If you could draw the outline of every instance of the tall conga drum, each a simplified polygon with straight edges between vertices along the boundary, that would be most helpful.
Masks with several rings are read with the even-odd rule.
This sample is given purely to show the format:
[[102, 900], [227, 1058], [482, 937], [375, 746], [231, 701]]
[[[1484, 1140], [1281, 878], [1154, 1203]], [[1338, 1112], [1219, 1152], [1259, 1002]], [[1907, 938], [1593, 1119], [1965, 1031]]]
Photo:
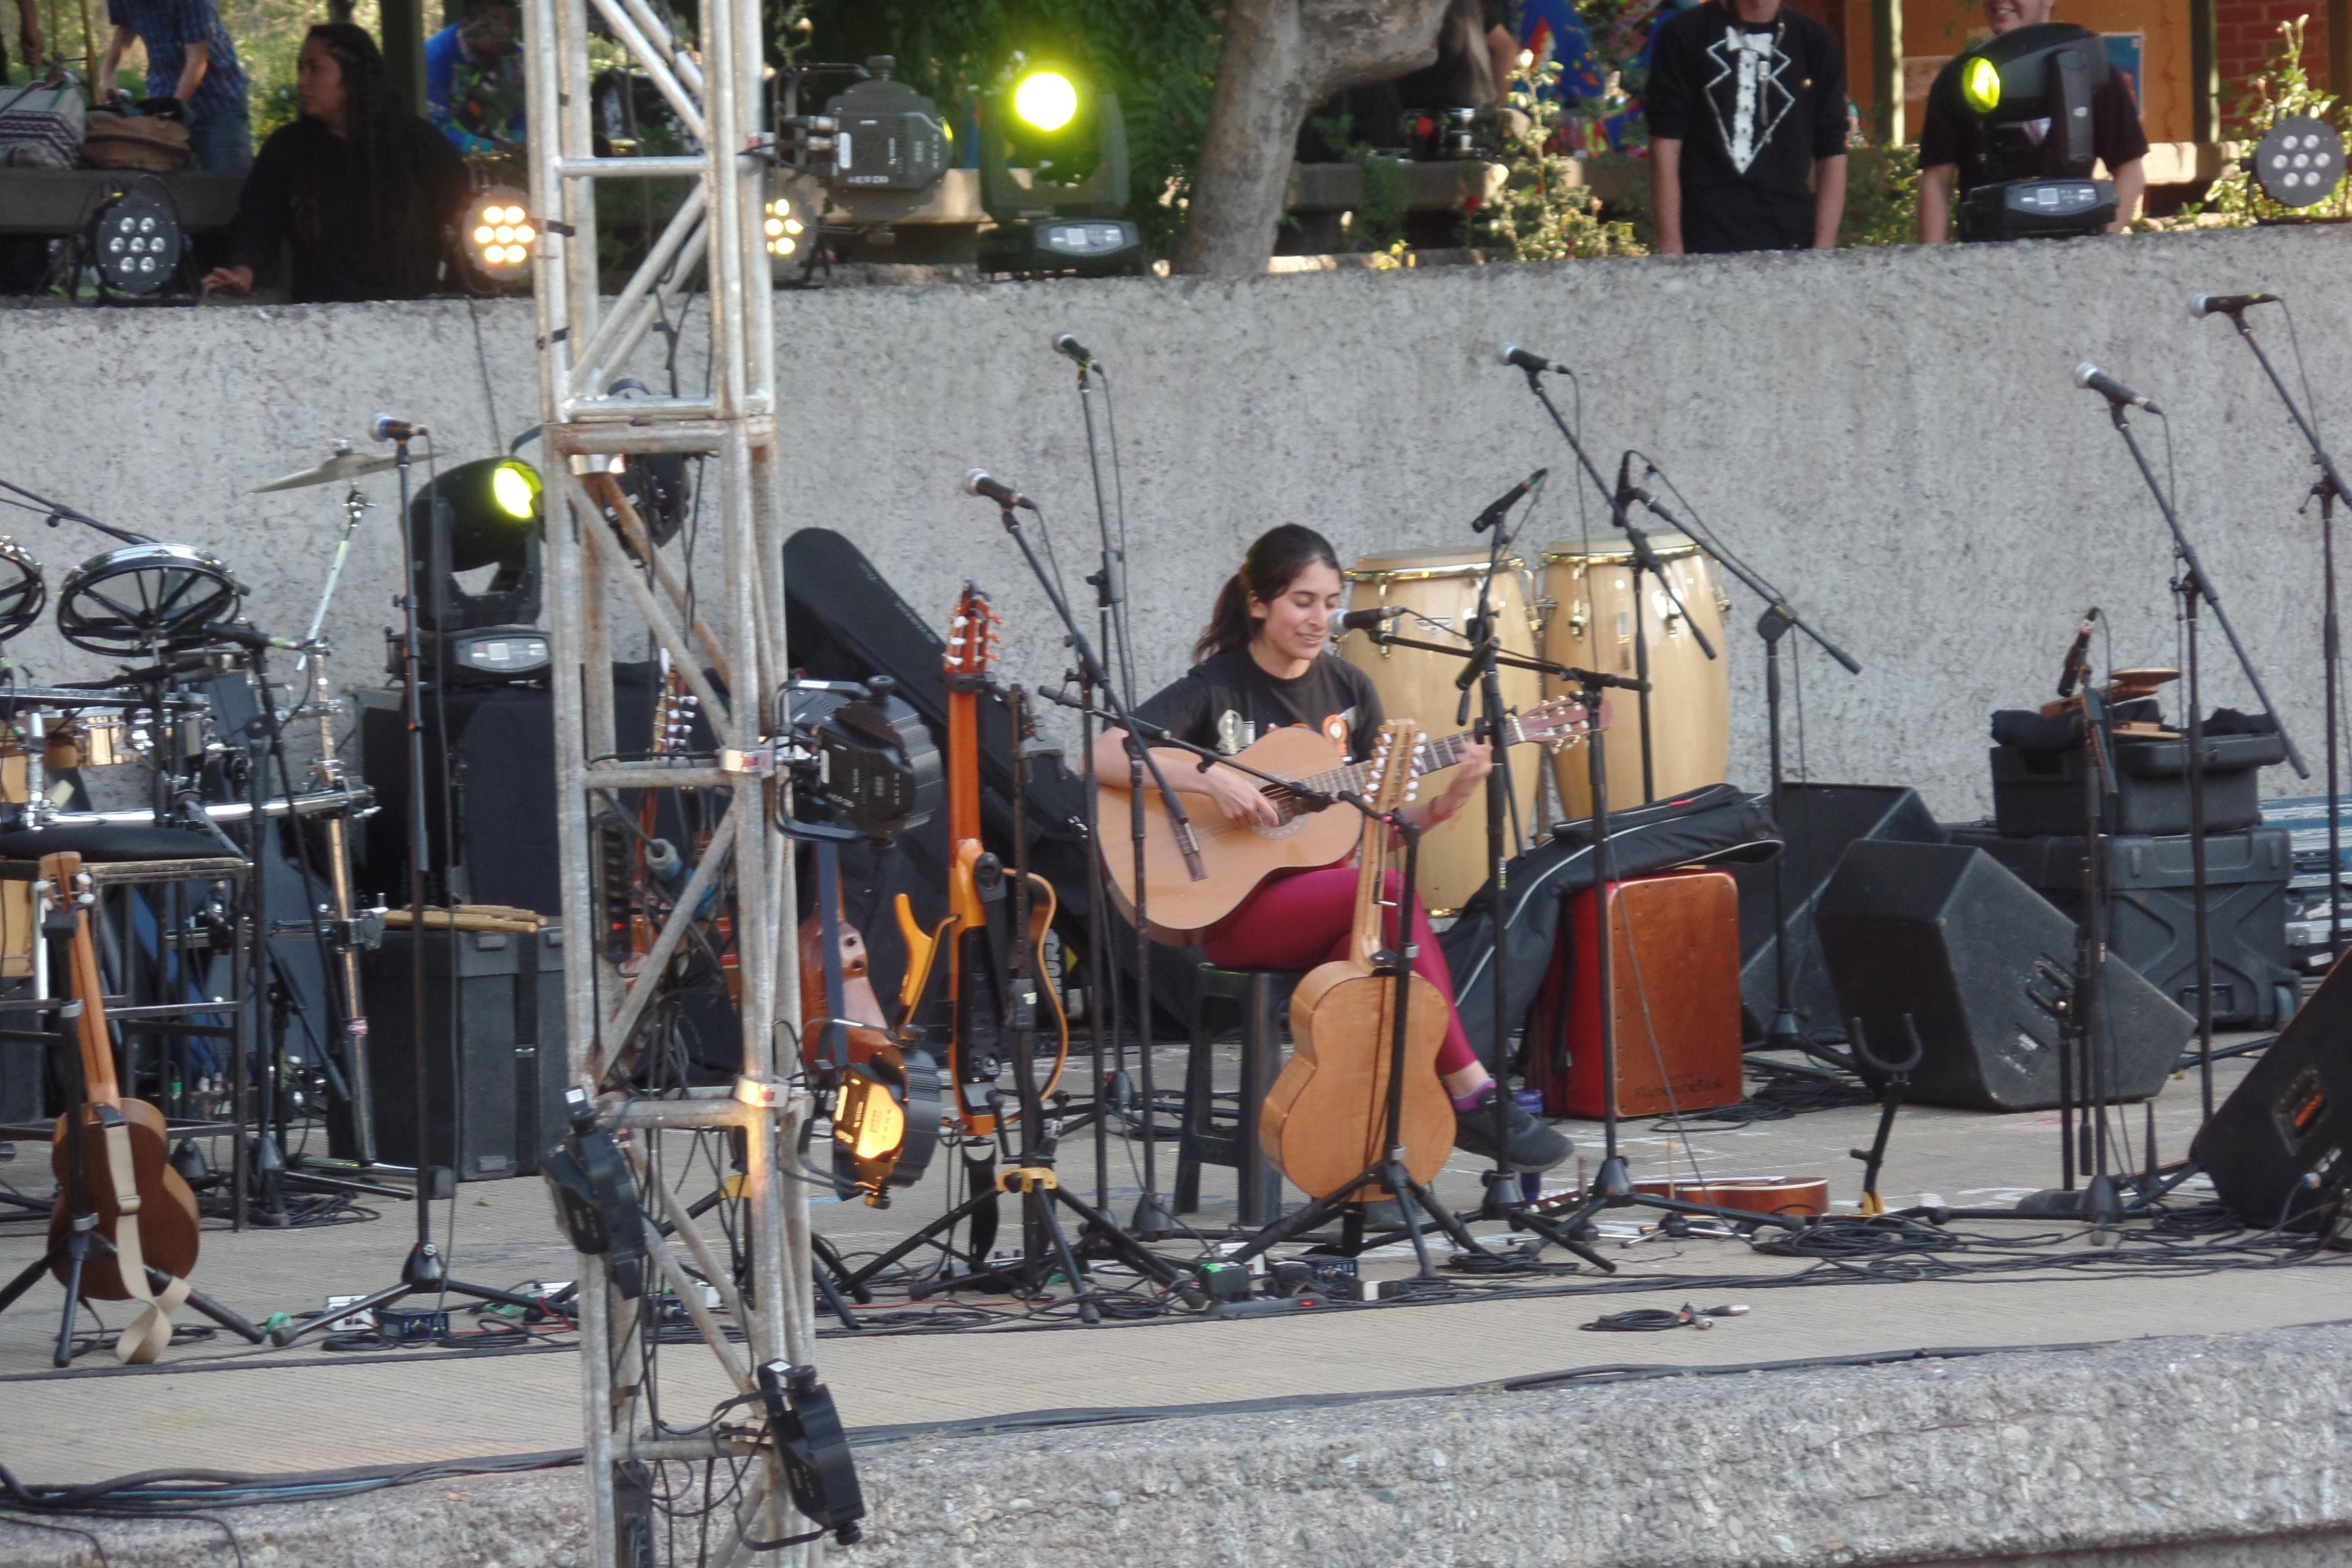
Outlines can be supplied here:
[[[1468, 647], [1467, 635], [1488, 565], [1486, 549], [1365, 555], [1348, 574], [1350, 610], [1401, 605], [1410, 613], [1392, 624], [1398, 636]], [[1455, 721], [1462, 694], [1456, 683], [1463, 661], [1438, 653], [1379, 646], [1364, 633], [1349, 633], [1339, 645], [1342, 656], [1370, 675], [1389, 718], [1412, 717], [1433, 741], [1470, 727]], [[1417, 887], [1425, 907], [1437, 915], [1457, 911], [1487, 878], [1486, 816], [1482, 796], [1422, 838]], [[1504, 650], [1532, 655], [1536, 647], [1529, 579], [1522, 558], [1506, 557], [1496, 574], [1490, 604]], [[1541, 751], [1521, 746], [1507, 759], [1521, 832], [1531, 833]], [[1502, 668], [1499, 672], [1504, 705], [1513, 711], [1532, 707], [1541, 700], [1540, 679], [1531, 671]], [[1441, 773], [1423, 787], [1420, 799], [1428, 799], [1450, 781]], [[1506, 858], [1519, 852], [1506, 821]], [[1478, 717], [1478, 696], [1473, 691], [1470, 722]]]
[[[1673, 599], [1651, 574], [1643, 574], [1642, 615], [1648, 646], [1654, 782], [1658, 798], [1727, 779], [1729, 718], [1727, 647], [1723, 631], [1717, 564], [1686, 534], [1661, 531], [1648, 536], [1671, 578]], [[1632, 678], [1636, 668], [1631, 545], [1621, 536], [1552, 543], [1543, 553], [1543, 598], [1551, 602], [1542, 646], [1545, 658], [1559, 663]], [[1638, 695], [1622, 690], [1612, 693], [1612, 721], [1605, 741], [1609, 804], [1613, 811], [1643, 802]], [[1588, 762], [1580, 748], [1568, 748], [1553, 760], [1564, 813], [1570, 819], [1591, 815]], [[1712, 660], [1699, 648], [1692, 622], [1721, 656]], [[1565, 695], [1570, 689], [1547, 678], [1546, 696]]]

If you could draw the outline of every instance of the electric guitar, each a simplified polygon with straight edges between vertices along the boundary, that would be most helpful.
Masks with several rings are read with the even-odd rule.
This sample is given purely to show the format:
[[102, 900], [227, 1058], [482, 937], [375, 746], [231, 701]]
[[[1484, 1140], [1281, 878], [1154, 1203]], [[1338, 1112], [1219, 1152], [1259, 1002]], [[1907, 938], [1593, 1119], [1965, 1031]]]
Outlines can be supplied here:
[[[898, 895], [894, 911], [909, 956], [900, 992], [900, 1032], [904, 1036], [928, 990], [940, 953], [945, 952], [953, 1020], [949, 1067], [954, 1085], [954, 1113], [964, 1133], [981, 1139], [995, 1133], [1000, 1119], [993, 1101], [1002, 1068], [1006, 1003], [999, 985], [1009, 970], [991, 943], [1004, 943], [1003, 920], [992, 929], [991, 907], [1011, 908], [1010, 868], [982, 846], [979, 762], [979, 700], [996, 655], [1000, 620], [977, 585], [967, 584], [951, 616], [943, 664], [948, 695], [947, 777], [950, 840], [949, 914], [928, 932], [918, 923], [907, 895]], [[1030, 974], [1043, 971], [1037, 959], [1057, 908], [1051, 883], [1031, 874]], [[1045, 985], [1059, 1035], [1058, 1055], [1040, 1098], [1051, 1098], [1066, 1063], [1069, 1028], [1057, 993]]]
[[[1186, 804], [1207, 875], [1195, 881], [1181, 856], [1161, 797], [1147, 778], [1143, 795], [1149, 931], [1161, 942], [1188, 944], [1242, 905], [1269, 877], [1285, 870], [1321, 868], [1340, 862], [1357, 844], [1358, 813], [1345, 807], [1328, 810], [1280, 784], [1261, 786], [1279, 816], [1276, 825], [1230, 822], [1203, 796]], [[1293, 781], [1316, 793], [1364, 792], [1370, 764], [1348, 763], [1324, 734], [1303, 726], [1274, 730], [1234, 756], [1234, 763]], [[1102, 806], [1102, 852], [1112, 899], [1122, 913], [1133, 919], [1135, 868], [1126, 822], [1128, 793], [1124, 783], [1104, 779], [1101, 789], [1120, 798]], [[1538, 743], [1556, 751], [1595, 728], [1577, 699], [1554, 698], [1506, 721], [1505, 743]], [[1414, 776], [1453, 766], [1477, 736], [1467, 731], [1415, 746], [1410, 766]], [[1170, 774], [1194, 764], [1187, 761], [1162, 764]], [[1604, 704], [1599, 724], [1605, 728], [1611, 714]]]

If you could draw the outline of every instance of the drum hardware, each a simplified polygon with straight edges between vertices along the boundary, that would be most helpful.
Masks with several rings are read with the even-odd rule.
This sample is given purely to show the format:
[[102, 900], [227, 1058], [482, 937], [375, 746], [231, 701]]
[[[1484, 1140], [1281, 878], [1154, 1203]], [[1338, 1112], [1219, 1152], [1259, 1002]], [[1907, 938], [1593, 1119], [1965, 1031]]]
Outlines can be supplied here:
[[233, 620], [245, 591], [223, 562], [191, 546], [148, 542], [115, 550], [86, 561], [67, 578], [57, 609], [58, 631], [73, 646], [103, 655], [154, 654], [204, 641], [208, 626]]
[[11, 537], [0, 536], [0, 642], [5, 642], [37, 625], [47, 600], [47, 587], [40, 563]]

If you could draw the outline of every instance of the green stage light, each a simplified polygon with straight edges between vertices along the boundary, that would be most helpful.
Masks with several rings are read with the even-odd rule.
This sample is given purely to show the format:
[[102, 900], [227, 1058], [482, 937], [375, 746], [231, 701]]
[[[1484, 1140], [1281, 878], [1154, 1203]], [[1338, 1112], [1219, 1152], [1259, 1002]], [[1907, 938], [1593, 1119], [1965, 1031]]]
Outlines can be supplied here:
[[1962, 69], [1961, 85], [1962, 95], [1970, 108], [1981, 114], [1992, 113], [2000, 105], [2001, 94], [2000, 68], [1992, 61], [1979, 56], [1969, 60]]
[[1019, 83], [1014, 95], [1014, 110], [1024, 121], [1043, 132], [1055, 132], [1066, 127], [1077, 113], [1078, 103], [1077, 91], [1069, 79], [1057, 72], [1047, 70], [1033, 73]]
[[537, 516], [541, 483], [534, 469], [520, 461], [509, 459], [498, 462], [491, 472], [491, 491], [494, 503], [509, 517], [518, 521], [530, 521]]

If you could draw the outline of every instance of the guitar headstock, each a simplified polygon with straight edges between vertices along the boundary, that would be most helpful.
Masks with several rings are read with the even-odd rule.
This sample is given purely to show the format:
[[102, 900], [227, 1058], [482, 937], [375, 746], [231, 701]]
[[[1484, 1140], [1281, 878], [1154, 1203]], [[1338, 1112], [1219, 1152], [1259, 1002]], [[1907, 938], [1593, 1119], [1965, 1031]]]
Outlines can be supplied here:
[[1564, 696], [1548, 700], [1514, 716], [1510, 721], [1512, 741], [1543, 744], [1556, 752], [1596, 730], [1607, 728], [1612, 715], [1611, 704], [1603, 700], [1597, 721], [1576, 697]]
[[1000, 619], [977, 584], [967, 583], [951, 614], [946, 643], [944, 668], [949, 674], [976, 677], [985, 673], [997, 657]]
[[1418, 759], [1423, 735], [1413, 720], [1398, 718], [1383, 724], [1376, 735], [1368, 766], [1367, 798], [1373, 810], [1382, 815], [1392, 814], [1412, 799], [1417, 790]]

